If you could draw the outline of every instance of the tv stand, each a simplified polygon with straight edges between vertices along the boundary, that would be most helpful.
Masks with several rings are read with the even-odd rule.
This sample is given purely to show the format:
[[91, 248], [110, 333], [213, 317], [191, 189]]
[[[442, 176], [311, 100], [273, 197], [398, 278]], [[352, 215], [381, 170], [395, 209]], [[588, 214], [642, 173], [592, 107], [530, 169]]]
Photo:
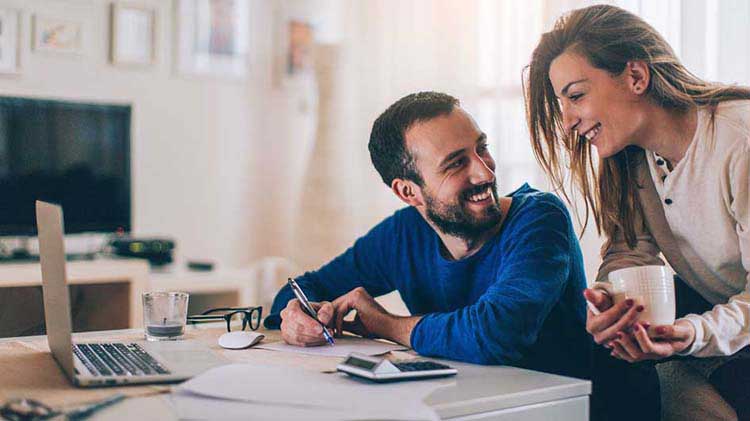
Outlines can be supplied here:
[[[149, 266], [147, 261], [138, 259], [97, 259], [90, 261], [74, 261], [67, 264], [67, 278], [72, 292], [79, 290], [86, 295], [86, 302], [92, 304], [81, 310], [81, 319], [87, 330], [116, 329], [142, 326], [143, 311], [141, 294], [149, 289]], [[42, 283], [40, 263], [14, 263], [0, 264], [0, 295], [8, 291], [39, 288]], [[43, 302], [32, 303], [35, 307], [6, 310], [5, 315], [17, 315], [19, 322], [34, 316], [43, 322], [41, 307]], [[0, 331], [8, 330], [13, 326], [0, 326]], [[22, 303], [4, 302], [9, 305], [19, 305]], [[74, 319], [74, 330], [78, 331], [77, 327]], [[3, 318], [3, 322], [11, 322]]]
[[[19, 253], [15, 252], [9, 256], [0, 257], [0, 264], [11, 263], [34, 263], [39, 262], [40, 258], [39, 255], [28, 253]], [[89, 261], [97, 259], [97, 253], [70, 253], [66, 255], [66, 261]]]
[[[17, 248], [19, 249], [14, 249], [11, 253], [10, 260], [23, 261], [30, 261], [34, 260], [32, 255], [29, 251], [28, 249], [22, 248]], [[37, 257], [36, 261], [37, 259], [38, 261], [38, 255]]]

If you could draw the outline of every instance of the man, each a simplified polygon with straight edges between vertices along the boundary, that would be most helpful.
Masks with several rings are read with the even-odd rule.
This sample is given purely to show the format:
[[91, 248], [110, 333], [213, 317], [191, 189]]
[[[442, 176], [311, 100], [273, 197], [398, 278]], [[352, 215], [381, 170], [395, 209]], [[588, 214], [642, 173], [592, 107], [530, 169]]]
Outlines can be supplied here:
[[[588, 376], [589, 342], [585, 329], [585, 304], [581, 294], [586, 285], [581, 252], [567, 211], [558, 198], [525, 185], [507, 196], [498, 198], [494, 162], [488, 151], [486, 136], [454, 97], [436, 92], [424, 92], [405, 96], [386, 110], [373, 124], [369, 145], [373, 165], [394, 194], [409, 206], [388, 217], [337, 258], [316, 271], [307, 273], [296, 279], [316, 309], [320, 320], [339, 334], [346, 330], [363, 336], [387, 339], [411, 347], [421, 354], [483, 364], [504, 364], [581, 377]], [[304, 346], [325, 345], [321, 326], [303, 312], [288, 285], [278, 293], [265, 324], [267, 328], [281, 328], [283, 339], [290, 344]], [[397, 289], [413, 316], [403, 317], [390, 314], [372, 298]], [[349, 323], [342, 318], [355, 309], [356, 318]]]

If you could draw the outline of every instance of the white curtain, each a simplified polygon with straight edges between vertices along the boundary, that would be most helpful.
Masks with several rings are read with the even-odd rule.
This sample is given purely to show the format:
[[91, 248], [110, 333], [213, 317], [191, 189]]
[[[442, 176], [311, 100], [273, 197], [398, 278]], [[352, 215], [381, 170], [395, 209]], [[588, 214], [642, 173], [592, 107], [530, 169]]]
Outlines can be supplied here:
[[[498, 168], [497, 172], [500, 190], [507, 193], [527, 181], [539, 188], [547, 188], [546, 180], [533, 158], [526, 129], [520, 76], [541, 33], [549, 29], [556, 18], [564, 11], [600, 2], [561, 0], [375, 0], [359, 1], [327, 0], [318, 3], [318, 23], [322, 33], [317, 66], [320, 85], [317, 130], [300, 201], [290, 253], [302, 266], [311, 268], [328, 260], [380, 220], [402, 205], [380, 180], [370, 162], [366, 147], [372, 122], [385, 108], [403, 95], [420, 90], [444, 91], [458, 97], [488, 135]], [[702, 77], [729, 83], [750, 84], [750, 3], [743, 0], [622, 0], [610, 2], [642, 16], [666, 37], [689, 68]], [[592, 279], [599, 264], [598, 252], [601, 241], [591, 226], [582, 241], [588, 274]]]

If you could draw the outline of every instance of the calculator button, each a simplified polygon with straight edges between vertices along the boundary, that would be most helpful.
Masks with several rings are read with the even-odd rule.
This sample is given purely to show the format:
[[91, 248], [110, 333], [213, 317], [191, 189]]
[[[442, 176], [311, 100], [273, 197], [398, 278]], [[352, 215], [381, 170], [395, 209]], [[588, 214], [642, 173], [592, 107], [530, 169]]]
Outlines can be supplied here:
[[446, 369], [451, 368], [445, 365], [437, 363], [426, 361], [417, 361], [415, 362], [408, 362], [396, 363], [394, 364], [399, 370], [403, 372], [421, 371], [436, 370]]

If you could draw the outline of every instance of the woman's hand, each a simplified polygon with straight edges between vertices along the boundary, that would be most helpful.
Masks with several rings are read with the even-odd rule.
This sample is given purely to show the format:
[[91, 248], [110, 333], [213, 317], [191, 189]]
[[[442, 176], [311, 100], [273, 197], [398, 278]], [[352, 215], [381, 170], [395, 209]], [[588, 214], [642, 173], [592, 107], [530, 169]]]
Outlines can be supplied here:
[[647, 360], [657, 360], [669, 357], [690, 347], [695, 339], [695, 330], [692, 324], [686, 320], [679, 320], [673, 325], [666, 325], [654, 327], [655, 334], [651, 337], [647, 334], [648, 325], [637, 323], [633, 325], [632, 334], [624, 332], [618, 332], [618, 338], [609, 343], [612, 350], [612, 356], [632, 363]]
[[596, 315], [589, 308], [587, 314], [586, 329], [593, 337], [594, 341], [598, 344], [607, 346], [612, 341], [617, 338], [618, 332], [629, 329], [635, 322], [640, 312], [645, 308], [640, 305], [636, 305], [632, 299], [628, 299], [614, 305], [610, 297], [602, 291], [591, 288], [584, 290], [584, 298], [599, 310], [600, 314]]

